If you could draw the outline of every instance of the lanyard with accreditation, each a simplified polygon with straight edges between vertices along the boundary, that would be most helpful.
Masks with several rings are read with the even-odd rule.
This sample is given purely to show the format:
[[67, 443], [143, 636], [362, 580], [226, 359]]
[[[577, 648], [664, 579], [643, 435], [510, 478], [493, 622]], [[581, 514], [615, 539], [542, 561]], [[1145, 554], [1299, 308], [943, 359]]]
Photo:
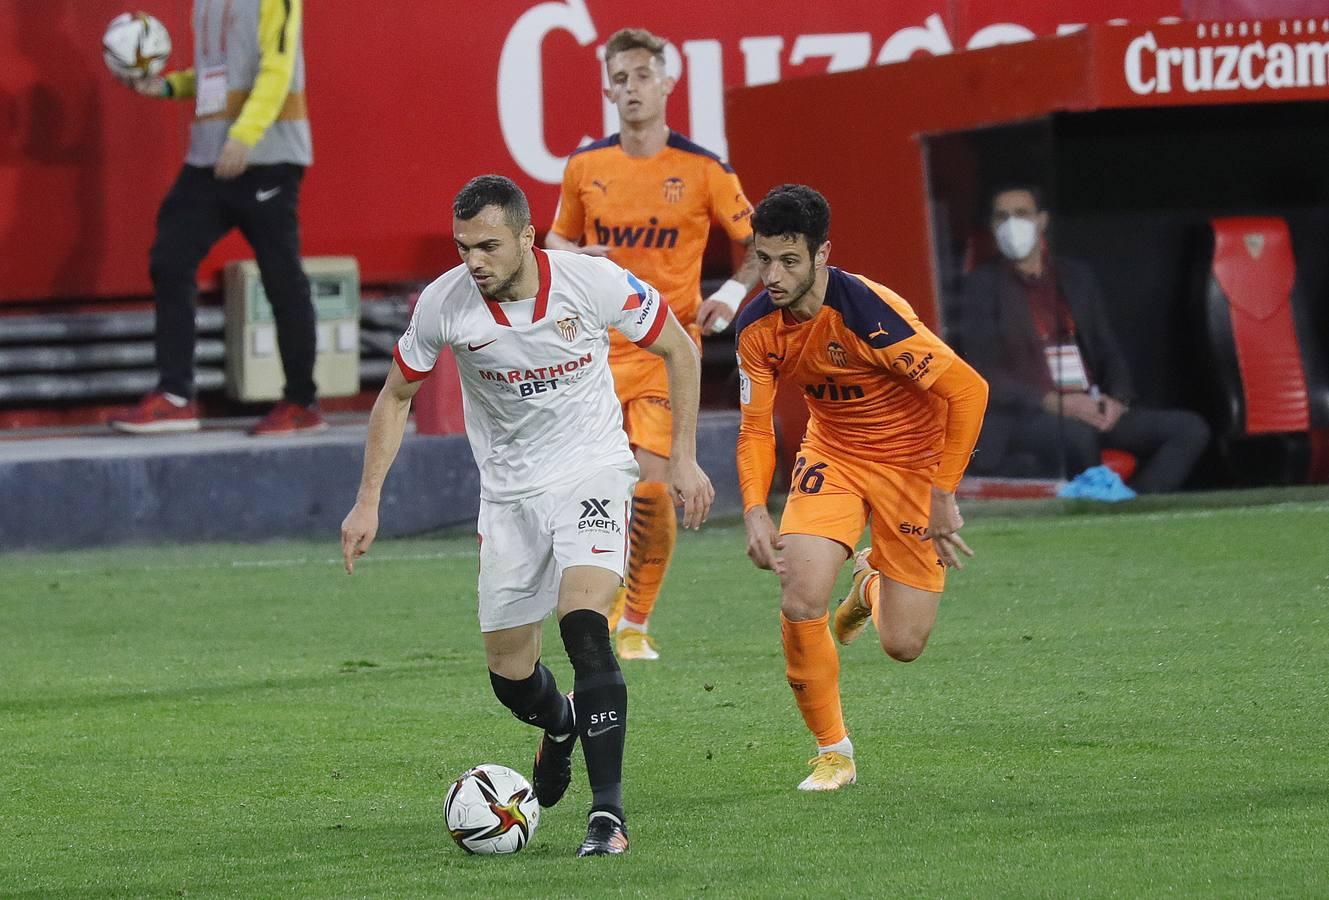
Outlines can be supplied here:
[[1056, 324], [1049, 321], [1039, 302], [1030, 304], [1035, 327], [1042, 343], [1050, 378], [1057, 391], [1061, 393], [1083, 392], [1090, 390], [1089, 374], [1076, 339], [1076, 327], [1058, 291], [1053, 288]]
[[[219, 17], [216, 62], [211, 62], [200, 67], [196, 76], [196, 105], [195, 114], [197, 118], [207, 118], [224, 112], [227, 107], [227, 88], [226, 65], [227, 34], [233, 0], [226, 0]], [[210, 24], [206, 7], [201, 11], [202, 17], [201, 40], [205, 57], [210, 55]]]

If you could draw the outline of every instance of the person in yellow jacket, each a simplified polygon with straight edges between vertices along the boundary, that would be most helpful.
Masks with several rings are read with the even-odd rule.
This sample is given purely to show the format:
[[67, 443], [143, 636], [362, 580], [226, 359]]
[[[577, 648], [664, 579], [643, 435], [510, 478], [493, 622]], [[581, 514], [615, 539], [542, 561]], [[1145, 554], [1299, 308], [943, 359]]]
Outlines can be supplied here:
[[135, 407], [109, 423], [117, 430], [134, 434], [197, 430], [200, 426], [194, 386], [196, 270], [214, 244], [236, 227], [251, 245], [274, 316], [285, 381], [283, 400], [250, 431], [261, 436], [326, 429], [317, 408], [314, 375], [316, 328], [309, 283], [300, 260], [298, 196], [305, 169], [313, 162], [305, 95], [305, 69], [302, 45], [302, 0], [194, 0], [194, 68], [128, 82], [140, 95], [193, 101], [195, 112], [184, 166], [160, 207], [149, 263], [156, 305], [156, 357], [160, 384]]

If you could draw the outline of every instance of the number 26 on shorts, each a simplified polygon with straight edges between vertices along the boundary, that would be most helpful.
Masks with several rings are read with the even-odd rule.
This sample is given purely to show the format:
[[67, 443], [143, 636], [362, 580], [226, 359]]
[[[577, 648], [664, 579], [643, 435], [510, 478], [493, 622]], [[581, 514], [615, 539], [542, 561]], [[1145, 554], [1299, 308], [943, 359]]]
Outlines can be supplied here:
[[829, 464], [825, 462], [818, 462], [808, 467], [806, 458], [802, 455], [798, 455], [791, 477], [791, 489], [806, 494], [815, 494], [819, 492], [824, 484], [825, 476], [824, 471]]

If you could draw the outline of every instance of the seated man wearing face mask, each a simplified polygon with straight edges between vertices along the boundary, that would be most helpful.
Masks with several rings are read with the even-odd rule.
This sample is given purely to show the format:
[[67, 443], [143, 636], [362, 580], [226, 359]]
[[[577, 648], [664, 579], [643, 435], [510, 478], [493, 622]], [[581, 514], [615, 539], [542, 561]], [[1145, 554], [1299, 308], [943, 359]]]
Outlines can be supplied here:
[[1129, 486], [1141, 493], [1172, 491], [1180, 487], [1209, 440], [1209, 427], [1192, 411], [1151, 409], [1134, 406], [1130, 372], [1107, 319], [1100, 287], [1086, 264], [1049, 254], [1044, 238], [1049, 219], [1036, 186], [1009, 184], [991, 194], [991, 227], [1002, 259], [977, 266], [966, 281], [960, 314], [964, 348], [971, 364], [988, 380], [991, 393], [987, 418], [970, 471], [982, 475], [1074, 475], [1100, 463], [1103, 448], [1127, 450], [1140, 460]]

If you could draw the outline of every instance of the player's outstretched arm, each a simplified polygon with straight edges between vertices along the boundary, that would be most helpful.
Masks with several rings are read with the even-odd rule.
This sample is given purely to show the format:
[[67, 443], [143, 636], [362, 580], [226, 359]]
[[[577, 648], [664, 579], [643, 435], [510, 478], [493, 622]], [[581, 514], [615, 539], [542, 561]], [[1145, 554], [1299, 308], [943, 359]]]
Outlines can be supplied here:
[[608, 257], [610, 248], [605, 244], [582, 245], [575, 241], [564, 237], [551, 230], [546, 234], [544, 245], [546, 249], [559, 250], [578, 253], [591, 256]]
[[672, 444], [670, 462], [671, 484], [676, 504], [683, 506], [683, 523], [686, 528], [697, 529], [706, 520], [714, 498], [714, 490], [708, 477], [696, 461], [696, 433], [700, 386], [700, 358], [695, 344], [667, 306], [663, 313], [667, 318], [659, 334], [648, 349], [664, 360], [668, 375], [672, 421]]
[[738, 270], [699, 306], [696, 318], [699, 326], [704, 334], [714, 334], [723, 331], [736, 316], [738, 308], [759, 279], [753, 238], [749, 236], [742, 244], [745, 248], [745, 257]]
[[342, 523], [341, 536], [344, 564], [348, 575], [353, 573], [354, 561], [367, 551], [375, 538], [378, 527], [378, 509], [383, 483], [399, 449], [403, 437], [412, 399], [424, 382], [409, 382], [394, 363], [371, 412], [361, 480], [355, 504]]

